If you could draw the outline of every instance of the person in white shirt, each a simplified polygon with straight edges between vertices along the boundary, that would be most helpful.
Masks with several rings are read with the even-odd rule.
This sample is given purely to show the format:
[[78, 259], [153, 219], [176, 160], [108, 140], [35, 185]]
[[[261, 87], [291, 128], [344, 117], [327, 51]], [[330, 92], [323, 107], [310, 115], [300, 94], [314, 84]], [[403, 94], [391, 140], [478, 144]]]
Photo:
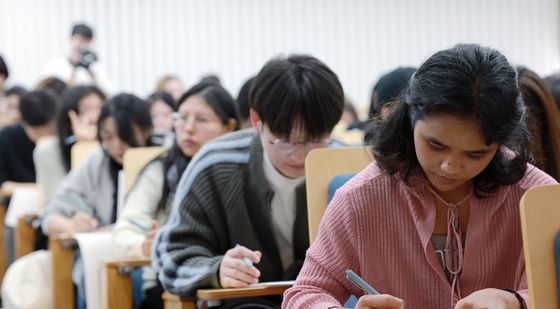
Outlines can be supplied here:
[[71, 87], [79, 85], [94, 85], [100, 88], [104, 93], [109, 94], [113, 91], [106, 72], [97, 55], [92, 49], [94, 33], [90, 26], [83, 24], [77, 24], [73, 26], [70, 39], [70, 54], [66, 56], [53, 59], [46, 64], [42, 74], [42, 78], [56, 77], [66, 82], [67, 86]]

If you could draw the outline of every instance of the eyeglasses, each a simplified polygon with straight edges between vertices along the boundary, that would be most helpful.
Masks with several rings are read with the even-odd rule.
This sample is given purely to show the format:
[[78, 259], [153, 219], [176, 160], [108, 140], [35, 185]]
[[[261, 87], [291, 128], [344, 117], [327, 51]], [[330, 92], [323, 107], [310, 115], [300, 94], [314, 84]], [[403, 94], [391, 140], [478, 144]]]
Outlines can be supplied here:
[[294, 143], [284, 139], [268, 140], [271, 145], [279, 152], [285, 154], [289, 154], [293, 153], [296, 149], [298, 145], [304, 145], [306, 152], [308, 152], [314, 149], [328, 146], [332, 143], [332, 139], [329, 138], [324, 140], [318, 141], [304, 142], [300, 142]]
[[176, 125], [180, 127], [184, 127], [188, 122], [191, 118], [193, 122], [193, 126], [197, 128], [204, 128], [221, 123], [222, 122], [217, 119], [212, 119], [208, 117], [200, 115], [182, 115], [178, 113], [173, 113], [173, 121], [174, 119]]
[[[314, 149], [319, 148], [326, 147], [332, 143], [332, 138], [331, 140], [330, 135], [328, 138], [321, 140], [316, 141], [300, 142], [292, 142], [286, 139], [279, 138], [272, 140], [267, 137], [268, 141], [272, 146], [274, 148], [279, 152], [283, 154], [289, 154], [293, 153], [296, 149], [298, 145], [304, 145], [306, 153]], [[262, 134], [265, 135], [264, 131], [270, 131], [265, 129], [265, 125], [261, 123]]]

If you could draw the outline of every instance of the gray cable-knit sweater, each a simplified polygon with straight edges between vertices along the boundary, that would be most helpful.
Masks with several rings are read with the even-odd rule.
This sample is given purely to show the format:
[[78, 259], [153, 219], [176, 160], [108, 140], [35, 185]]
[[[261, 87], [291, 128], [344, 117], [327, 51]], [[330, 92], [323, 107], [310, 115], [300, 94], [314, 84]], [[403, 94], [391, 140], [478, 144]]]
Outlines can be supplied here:
[[167, 224], [161, 228], [156, 237], [152, 251], [154, 269], [159, 272], [159, 278], [165, 288], [173, 293], [185, 296], [193, 296], [198, 288], [220, 287], [218, 275], [219, 266], [226, 251], [239, 244], [262, 252], [261, 262], [255, 265], [261, 272], [260, 282], [295, 279], [305, 258], [305, 252], [309, 245], [305, 188], [304, 183], [296, 189], [296, 217], [293, 236], [294, 262], [287, 270], [283, 270], [278, 246], [275, 238], [271, 220], [271, 203], [274, 193], [267, 182], [262, 168], [263, 158], [263, 151], [258, 134], [254, 130], [250, 129], [228, 134], [204, 145], [191, 162], [181, 179]]

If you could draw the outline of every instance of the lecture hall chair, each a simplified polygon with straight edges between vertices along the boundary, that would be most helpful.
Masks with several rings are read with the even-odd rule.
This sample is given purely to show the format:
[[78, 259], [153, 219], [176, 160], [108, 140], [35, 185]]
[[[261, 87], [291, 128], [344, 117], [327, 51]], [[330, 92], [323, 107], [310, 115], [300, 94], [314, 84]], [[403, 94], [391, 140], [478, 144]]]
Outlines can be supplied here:
[[[150, 264], [150, 259], [130, 259], [125, 258], [106, 261], [105, 266], [107, 273], [107, 292], [108, 308], [112, 309], [123, 308], [132, 308], [133, 301], [132, 298], [132, 280], [130, 273], [135, 269], [139, 267], [145, 266]], [[123, 168], [125, 175], [125, 192], [128, 193], [136, 181], [136, 179], [144, 167], [150, 162], [165, 152], [165, 148], [161, 147], [141, 147], [128, 149], [123, 158]]]
[[556, 269], [559, 265], [555, 265], [554, 242], [557, 234], [560, 230], [560, 184], [535, 187], [530, 189], [523, 195], [520, 204], [520, 211], [525, 263], [530, 301], [530, 307], [534, 309], [558, 309], [558, 297]]
[[[75, 299], [74, 288], [72, 278], [73, 254], [78, 245], [71, 235], [57, 235], [59, 236], [49, 237], [48, 247], [52, 255], [53, 293], [53, 308], [75, 308]], [[95, 150], [99, 147], [99, 142], [95, 141], [90, 141], [86, 142], [77, 142], [72, 146], [71, 153], [71, 166], [76, 167]]]

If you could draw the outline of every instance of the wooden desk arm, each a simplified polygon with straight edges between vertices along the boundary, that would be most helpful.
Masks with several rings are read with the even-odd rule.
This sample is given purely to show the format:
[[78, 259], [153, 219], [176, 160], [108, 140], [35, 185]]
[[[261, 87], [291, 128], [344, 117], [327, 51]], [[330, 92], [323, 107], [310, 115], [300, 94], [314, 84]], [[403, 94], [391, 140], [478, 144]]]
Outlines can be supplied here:
[[74, 308], [75, 304], [75, 298], [72, 277], [72, 269], [73, 265], [74, 249], [77, 248], [77, 241], [69, 235], [62, 235], [58, 236], [51, 236], [49, 240], [49, 251], [51, 251], [52, 257], [53, 292], [53, 308]]
[[196, 299], [189, 297], [182, 297], [165, 291], [162, 295], [162, 298], [164, 302], [164, 308], [167, 309], [195, 309], [196, 307]]
[[178, 296], [170, 293], [166, 291], [162, 296], [165, 305], [165, 309], [195, 309], [197, 301], [202, 301], [202, 307], [204, 308], [207, 301], [216, 301], [235, 298], [254, 297], [280, 295], [291, 286], [287, 285], [285, 286], [279, 286], [269, 287], [263, 286], [244, 288], [211, 289], [199, 289], [197, 292], [197, 299]]
[[238, 288], [210, 289], [201, 289], [197, 290], [197, 298], [203, 300], [209, 301], [210, 300], [220, 300], [236, 298], [253, 297], [268, 296], [277, 295], [281, 295], [291, 286], [276, 286], [274, 287], [260, 287]]
[[35, 247], [35, 243], [37, 238], [37, 234], [35, 229], [32, 224], [34, 220], [38, 219], [38, 214], [28, 214], [21, 216], [18, 220], [18, 224], [15, 230], [15, 240], [14, 244], [15, 250], [15, 255], [16, 259], [21, 257], [33, 251]]
[[5, 229], [4, 222], [7, 211], [7, 205], [4, 203], [2, 198], [0, 198], [0, 220], [2, 224], [0, 228], [0, 282], [2, 282], [4, 274], [7, 270], [8, 262], [7, 249], [5, 241]]
[[136, 268], [150, 265], [151, 261], [148, 257], [143, 259], [124, 259], [110, 260], [105, 262], [107, 271], [107, 281], [108, 309], [131, 309], [133, 306], [133, 302], [132, 279], [129, 274]]

